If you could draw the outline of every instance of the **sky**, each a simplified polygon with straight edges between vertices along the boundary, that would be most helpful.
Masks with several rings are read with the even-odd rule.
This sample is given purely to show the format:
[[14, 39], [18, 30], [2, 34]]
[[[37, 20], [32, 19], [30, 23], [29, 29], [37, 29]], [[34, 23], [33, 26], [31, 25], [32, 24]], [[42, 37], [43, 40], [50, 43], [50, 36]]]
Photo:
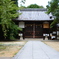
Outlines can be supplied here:
[[[48, 1], [52, 1], [50, 0], [26, 0], [25, 4], [23, 4], [23, 6], [27, 6], [26, 7], [31, 4], [36, 4], [40, 6], [42, 6], [46, 8], [46, 5], [48, 5]], [[22, 0], [18, 0], [18, 5], [19, 7], [21, 3], [19, 2]]]

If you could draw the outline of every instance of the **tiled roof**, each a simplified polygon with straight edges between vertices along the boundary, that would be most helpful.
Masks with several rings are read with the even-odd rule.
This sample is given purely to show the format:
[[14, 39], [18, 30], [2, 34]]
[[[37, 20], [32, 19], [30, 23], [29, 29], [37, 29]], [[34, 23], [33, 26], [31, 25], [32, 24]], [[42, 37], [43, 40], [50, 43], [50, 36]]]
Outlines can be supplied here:
[[[49, 18], [51, 17], [47, 14], [46, 13], [47, 10], [45, 9], [39, 9], [35, 8], [37, 9], [33, 9], [29, 8], [31, 9], [25, 9], [18, 11], [22, 13], [21, 16], [20, 14], [17, 20], [30, 21], [39, 21], [50, 20], [54, 20]], [[34, 12], [34, 10], [35, 10], [35, 11]]]

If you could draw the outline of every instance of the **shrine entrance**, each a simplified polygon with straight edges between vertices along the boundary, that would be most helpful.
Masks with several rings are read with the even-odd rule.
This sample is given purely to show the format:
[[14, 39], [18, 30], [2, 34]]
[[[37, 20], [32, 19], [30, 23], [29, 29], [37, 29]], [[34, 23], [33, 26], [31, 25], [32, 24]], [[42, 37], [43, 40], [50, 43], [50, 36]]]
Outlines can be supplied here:
[[25, 24], [25, 31], [24, 32], [25, 38], [39, 38], [43, 36], [43, 33], [42, 24], [37, 23], [39, 24], [36, 23], [33, 23], [31, 24]]

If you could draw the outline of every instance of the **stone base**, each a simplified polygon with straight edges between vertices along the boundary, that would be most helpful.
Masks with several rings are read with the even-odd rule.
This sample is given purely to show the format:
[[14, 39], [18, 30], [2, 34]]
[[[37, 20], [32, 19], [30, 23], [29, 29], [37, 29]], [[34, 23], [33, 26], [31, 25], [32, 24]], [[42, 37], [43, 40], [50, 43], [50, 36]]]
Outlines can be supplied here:
[[23, 37], [20, 37], [20, 40], [23, 40]]

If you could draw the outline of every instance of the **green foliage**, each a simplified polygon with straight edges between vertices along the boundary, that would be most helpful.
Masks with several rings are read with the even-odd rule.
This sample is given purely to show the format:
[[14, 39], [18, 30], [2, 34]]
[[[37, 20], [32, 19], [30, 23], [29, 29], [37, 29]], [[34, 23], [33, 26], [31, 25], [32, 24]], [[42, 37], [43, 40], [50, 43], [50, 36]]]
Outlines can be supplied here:
[[57, 23], [58, 19], [55, 18], [53, 22], [50, 24], [50, 28], [53, 28]]
[[[16, 18], [19, 14], [20, 13], [16, 13], [18, 12], [16, 11], [20, 9], [15, 5], [17, 4], [14, 4], [14, 2], [10, 0], [0, 0], [0, 23], [2, 27], [2, 31], [3, 29], [5, 40], [8, 35], [8, 33], [7, 35], [8, 31], [10, 31], [10, 28], [12, 32], [10, 32], [11, 34], [13, 32], [14, 33], [15, 32], [16, 34], [17, 30], [19, 30], [18, 27], [18, 26], [15, 25], [12, 21], [12, 19]], [[13, 35], [12, 34], [12, 36], [13, 36]]]
[[20, 5], [23, 6], [24, 5], [26, 0], [21, 0]]
[[52, 1], [48, 2], [47, 9], [48, 7], [48, 12], [46, 13], [54, 12], [58, 7], [58, 0], [50, 0]]
[[15, 39], [16, 37], [17, 34], [18, 36], [18, 31], [21, 30], [21, 31], [23, 30], [16, 25], [15, 24], [12, 20], [11, 22], [11, 25], [9, 29], [8, 30], [7, 35], [7, 39]]
[[25, 6], [20, 6], [20, 10], [26, 8]]
[[42, 6], [40, 6], [36, 4], [32, 4], [26, 7], [29, 8], [45, 8]]
[[47, 9], [48, 9], [47, 13], [50, 14], [48, 13], [52, 13], [53, 16], [55, 16], [55, 18], [53, 22], [51, 23], [51, 27], [55, 26], [53, 25], [59, 23], [59, 0], [50, 0], [52, 1], [48, 2]]
[[12, 0], [10, 1], [14, 1], [14, 2], [18, 7], [18, 0]]
[[0, 45], [0, 51], [5, 50], [7, 47], [8, 46]]

